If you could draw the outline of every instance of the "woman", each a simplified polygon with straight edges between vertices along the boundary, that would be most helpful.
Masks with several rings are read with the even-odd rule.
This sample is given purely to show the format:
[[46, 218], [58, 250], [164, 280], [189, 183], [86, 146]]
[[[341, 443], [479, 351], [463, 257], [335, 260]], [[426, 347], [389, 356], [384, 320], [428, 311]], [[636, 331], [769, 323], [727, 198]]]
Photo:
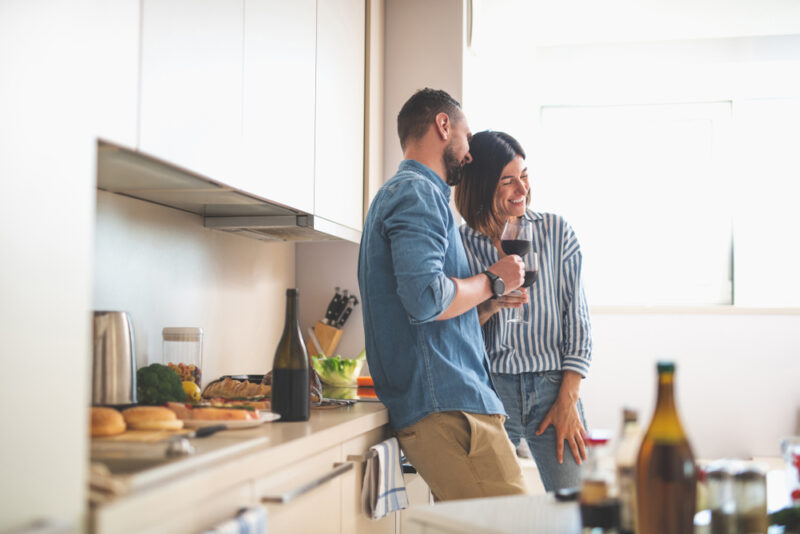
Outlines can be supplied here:
[[[500, 246], [500, 237], [505, 223], [511, 218], [526, 217], [532, 224], [532, 252], [538, 252], [538, 280], [521, 296], [509, 295], [482, 303], [478, 309], [490, 360], [493, 382], [509, 416], [504, 426], [514, 444], [525, 438], [536, 463], [544, 486], [547, 492], [580, 484], [580, 465], [586, 457], [584, 440], [585, 424], [579, 394], [580, 380], [587, 375], [591, 358], [591, 338], [589, 314], [581, 280], [582, 257], [576, 236], [567, 222], [557, 215], [528, 210], [531, 196], [525, 152], [514, 138], [502, 132], [484, 131], [475, 134], [470, 141], [471, 163], [465, 166], [462, 180], [455, 190], [455, 205], [467, 223], [460, 228], [472, 273], [480, 273], [504, 256]], [[509, 323], [510, 314], [521, 306], [525, 322]]]

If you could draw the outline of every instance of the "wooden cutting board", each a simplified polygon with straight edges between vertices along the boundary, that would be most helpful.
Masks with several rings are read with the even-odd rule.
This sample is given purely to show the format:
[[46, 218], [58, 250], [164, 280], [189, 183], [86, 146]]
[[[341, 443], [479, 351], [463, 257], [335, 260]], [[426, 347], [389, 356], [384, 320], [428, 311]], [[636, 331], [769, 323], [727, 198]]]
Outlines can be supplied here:
[[155, 443], [165, 440], [173, 436], [190, 433], [191, 429], [182, 429], [175, 431], [163, 430], [151, 431], [129, 430], [119, 435], [99, 437], [94, 437], [91, 439], [100, 442], [128, 442]]

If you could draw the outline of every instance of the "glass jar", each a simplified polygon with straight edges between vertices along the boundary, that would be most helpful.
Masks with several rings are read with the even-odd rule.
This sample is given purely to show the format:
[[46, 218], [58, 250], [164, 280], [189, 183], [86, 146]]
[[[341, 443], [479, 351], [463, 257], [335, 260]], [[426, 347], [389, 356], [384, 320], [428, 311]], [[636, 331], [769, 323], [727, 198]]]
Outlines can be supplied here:
[[766, 474], [764, 469], [752, 462], [745, 462], [733, 473], [733, 492], [736, 505], [736, 512], [737, 532], [745, 534], [758, 533], [766, 533], [768, 528], [766, 492]]
[[718, 460], [705, 467], [705, 479], [707, 487], [707, 502], [711, 517], [710, 534], [736, 534], [736, 503], [734, 499], [732, 474], [729, 460]]
[[608, 445], [610, 433], [606, 431], [592, 431], [586, 437], [585, 442], [587, 446], [587, 458], [581, 470], [580, 504], [583, 533], [615, 533], [619, 531], [620, 521], [620, 505], [618, 497], [618, 489], [616, 473], [616, 464], [614, 456]]
[[162, 330], [163, 347], [162, 352], [162, 358], [163, 364], [168, 366], [180, 376], [182, 381], [191, 381], [201, 387], [202, 370], [202, 353], [203, 329], [195, 327], [167, 327]]

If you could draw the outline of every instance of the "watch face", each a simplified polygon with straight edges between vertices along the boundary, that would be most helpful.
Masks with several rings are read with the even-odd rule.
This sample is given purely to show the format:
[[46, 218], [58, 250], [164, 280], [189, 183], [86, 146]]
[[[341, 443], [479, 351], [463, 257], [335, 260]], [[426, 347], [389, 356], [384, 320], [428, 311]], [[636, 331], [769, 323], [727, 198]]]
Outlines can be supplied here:
[[493, 292], [496, 296], [500, 296], [504, 293], [505, 289], [505, 287], [504, 283], [502, 279], [498, 277], [498, 278], [494, 280], [492, 285], [493, 287]]

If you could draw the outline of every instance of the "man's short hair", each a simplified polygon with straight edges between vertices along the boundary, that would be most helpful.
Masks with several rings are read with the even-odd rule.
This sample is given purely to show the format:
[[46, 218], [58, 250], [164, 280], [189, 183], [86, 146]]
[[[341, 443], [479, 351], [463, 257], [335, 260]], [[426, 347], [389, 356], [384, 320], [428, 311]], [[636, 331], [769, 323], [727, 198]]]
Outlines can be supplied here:
[[460, 103], [443, 90], [437, 90], [426, 88], [415, 93], [403, 106], [398, 115], [397, 126], [401, 147], [404, 151], [410, 139], [418, 139], [424, 136], [437, 114], [445, 112], [453, 123], [459, 122], [461, 115], [461, 107]]

